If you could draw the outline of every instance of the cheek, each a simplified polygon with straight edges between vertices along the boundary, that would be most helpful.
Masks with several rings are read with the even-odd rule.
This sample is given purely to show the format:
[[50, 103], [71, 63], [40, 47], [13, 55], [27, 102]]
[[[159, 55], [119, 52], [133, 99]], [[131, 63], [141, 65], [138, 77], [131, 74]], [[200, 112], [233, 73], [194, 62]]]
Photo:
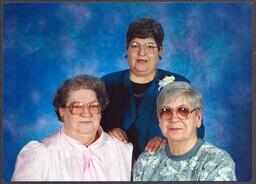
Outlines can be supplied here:
[[134, 57], [134, 54], [128, 51], [127, 50], [127, 54], [128, 58]]
[[98, 120], [101, 121], [101, 115], [100, 113], [97, 117]]
[[162, 131], [163, 131], [167, 128], [164, 127], [166, 127], [165, 122], [164, 122], [161, 120], [159, 120], [159, 126]]
[[131, 64], [135, 62], [135, 58], [134, 54], [129, 54], [128, 57], [128, 63]]
[[158, 60], [158, 56], [157, 58], [153, 57], [155, 58], [151, 58], [150, 66], [156, 68], [157, 66]]
[[68, 123], [72, 123], [75, 119], [75, 117], [73, 116], [68, 115], [70, 114], [64, 114], [63, 118], [64, 122], [65, 124], [65, 122]]
[[197, 123], [196, 119], [194, 119], [186, 123], [187, 128], [191, 131], [196, 131], [198, 123]]
[[94, 115], [94, 118], [95, 124], [100, 124], [101, 118], [101, 114], [97, 114], [99, 115]]

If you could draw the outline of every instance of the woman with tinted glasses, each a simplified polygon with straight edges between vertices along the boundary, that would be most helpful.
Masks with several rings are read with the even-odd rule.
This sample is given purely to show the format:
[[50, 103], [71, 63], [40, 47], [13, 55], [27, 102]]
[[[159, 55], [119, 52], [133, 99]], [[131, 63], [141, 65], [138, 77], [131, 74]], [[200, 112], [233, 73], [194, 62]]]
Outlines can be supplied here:
[[163, 148], [156, 152], [145, 152], [140, 155], [135, 165], [133, 180], [138, 181], [216, 181], [221, 181], [236, 180], [235, 169], [235, 164], [230, 155], [223, 150], [199, 138], [196, 133], [197, 129], [201, 126], [202, 121], [203, 99], [200, 93], [195, 90], [189, 83], [183, 82], [171, 82], [164, 87], [157, 98], [157, 112], [159, 121], [159, 125], [162, 132], [167, 141]]
[[53, 102], [58, 119], [63, 122], [63, 127], [55, 133], [41, 141], [31, 141], [22, 149], [17, 158], [15, 170], [11, 181], [126, 181], [130, 180], [131, 174], [132, 144], [123, 144], [125, 143], [112, 138], [100, 128], [101, 113], [108, 103], [108, 99], [105, 87], [102, 81], [94, 77], [86, 75], [81, 75], [65, 81], [57, 91], [54, 97]]

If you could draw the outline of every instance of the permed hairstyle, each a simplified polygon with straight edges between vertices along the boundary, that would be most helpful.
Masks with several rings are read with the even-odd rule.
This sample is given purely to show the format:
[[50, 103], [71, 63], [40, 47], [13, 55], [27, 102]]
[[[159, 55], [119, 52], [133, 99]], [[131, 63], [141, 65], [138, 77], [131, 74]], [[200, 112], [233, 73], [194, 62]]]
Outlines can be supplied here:
[[131, 23], [128, 28], [126, 36], [127, 45], [126, 43], [127, 50], [128, 49], [130, 42], [135, 38], [153, 38], [156, 42], [159, 51], [161, 46], [162, 48], [162, 44], [164, 37], [164, 32], [163, 28], [161, 24], [155, 20], [151, 18], [143, 18]]
[[158, 97], [157, 98], [157, 111], [159, 114], [160, 110], [160, 109], [164, 103], [167, 103], [173, 100], [175, 97], [180, 96], [184, 96], [188, 98], [188, 101], [190, 105], [194, 108], [199, 108], [202, 112], [204, 104], [203, 103], [203, 98], [201, 94], [202, 93], [200, 93], [192, 87], [192, 85], [187, 82], [175, 81], [166, 85], [161, 91]]
[[101, 109], [104, 110], [107, 105], [109, 101], [105, 86], [102, 80], [99, 79], [95, 77], [87, 75], [79, 75], [72, 78], [65, 80], [63, 84], [59, 87], [54, 96], [53, 101], [52, 103], [55, 109], [56, 114], [59, 120], [62, 121], [61, 117], [59, 113], [59, 108], [61, 107], [65, 107], [66, 104], [69, 97], [70, 92], [75, 91], [81, 89], [89, 89], [95, 92], [98, 100], [100, 104]]

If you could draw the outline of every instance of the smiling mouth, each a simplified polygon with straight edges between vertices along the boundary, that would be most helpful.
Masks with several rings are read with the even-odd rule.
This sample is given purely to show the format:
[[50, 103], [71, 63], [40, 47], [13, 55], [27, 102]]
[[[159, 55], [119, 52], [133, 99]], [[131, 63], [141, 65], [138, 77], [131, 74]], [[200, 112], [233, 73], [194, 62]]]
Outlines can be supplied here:
[[147, 63], [147, 60], [138, 59], [137, 61], [136, 59], [137, 63]]
[[92, 123], [92, 121], [79, 121], [79, 123], [87, 124]]
[[180, 128], [169, 128], [169, 130], [174, 131], [183, 130]]

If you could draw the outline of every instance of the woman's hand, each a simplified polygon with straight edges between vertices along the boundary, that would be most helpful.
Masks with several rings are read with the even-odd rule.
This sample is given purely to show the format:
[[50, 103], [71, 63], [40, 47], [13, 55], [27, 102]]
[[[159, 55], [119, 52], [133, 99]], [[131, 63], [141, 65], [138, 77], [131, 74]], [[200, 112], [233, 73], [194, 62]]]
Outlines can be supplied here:
[[115, 128], [111, 130], [107, 133], [113, 138], [115, 138], [125, 143], [128, 143], [128, 138], [125, 132], [125, 131], [120, 128]]
[[163, 147], [163, 146], [166, 142], [166, 139], [162, 137], [154, 137], [153, 139], [149, 140], [145, 148], [145, 150], [151, 152], [155, 152], [159, 150], [159, 149]]

